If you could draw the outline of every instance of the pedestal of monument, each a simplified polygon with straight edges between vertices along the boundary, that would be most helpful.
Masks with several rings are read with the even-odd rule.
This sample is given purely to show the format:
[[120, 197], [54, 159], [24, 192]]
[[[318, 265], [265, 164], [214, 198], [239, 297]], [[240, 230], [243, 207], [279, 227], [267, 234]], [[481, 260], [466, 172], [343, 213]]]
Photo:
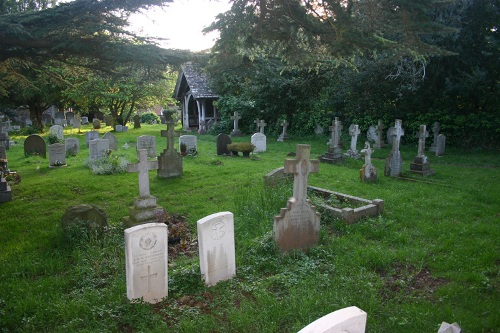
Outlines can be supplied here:
[[141, 224], [150, 223], [157, 223], [157, 212], [164, 209], [156, 203], [156, 197], [152, 196], [148, 197], [139, 197], [134, 200], [134, 205], [129, 207], [129, 216], [123, 217], [123, 221], [126, 226], [130, 227]]
[[426, 157], [419, 157], [417, 156], [411, 164], [410, 162], [410, 172], [413, 173], [423, 176], [428, 176], [434, 174], [435, 172], [431, 167], [429, 162], [428, 162]]
[[339, 147], [329, 147], [327, 152], [318, 158], [321, 162], [325, 162], [327, 163], [334, 164], [343, 163], [345, 159], [341, 148]]

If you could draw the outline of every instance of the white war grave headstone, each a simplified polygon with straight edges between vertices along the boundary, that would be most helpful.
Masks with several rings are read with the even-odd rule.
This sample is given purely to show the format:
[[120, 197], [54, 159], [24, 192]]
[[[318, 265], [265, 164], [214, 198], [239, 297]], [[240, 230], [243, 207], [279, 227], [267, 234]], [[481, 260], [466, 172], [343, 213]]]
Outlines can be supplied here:
[[148, 157], [156, 157], [156, 136], [143, 135], [138, 137], [137, 138], [137, 152], [141, 149], [146, 149], [148, 154]]
[[365, 162], [360, 171], [360, 177], [361, 181], [366, 182], [372, 182], [376, 180], [377, 178], [377, 173], [376, 169], [371, 162], [371, 155], [374, 151], [370, 146], [369, 141], [365, 142], [365, 147], [361, 151], [361, 155], [362, 153], [365, 157]]
[[412, 163], [410, 163], [410, 172], [424, 176], [434, 175], [435, 171], [431, 169], [430, 164], [425, 153], [425, 142], [426, 136], [427, 138], [429, 134], [426, 129], [426, 125], [420, 125], [419, 130], [417, 136], [419, 140], [418, 147], [418, 152]]
[[365, 333], [367, 318], [367, 313], [355, 306], [344, 308], [330, 313], [320, 318], [303, 328], [297, 333]]
[[129, 228], [124, 231], [125, 239], [126, 282], [127, 288], [127, 296], [129, 300], [143, 299], [147, 303], [157, 303], [168, 296], [168, 228], [165, 223], [148, 223]]
[[396, 118], [395, 122], [395, 126], [390, 128], [388, 132], [388, 136], [392, 137], [392, 148], [391, 152], [386, 159], [385, 165], [385, 169], [384, 173], [386, 176], [397, 177], [401, 176], [402, 168], [402, 163], [403, 163], [399, 149], [401, 136], [405, 135], [404, 134], [404, 130], [402, 127], [402, 121]]
[[284, 172], [288, 174], [294, 174], [293, 198], [288, 199], [286, 208], [282, 208], [279, 215], [274, 217], [274, 237], [282, 252], [287, 252], [294, 249], [305, 249], [309, 248], [317, 243], [319, 238], [320, 224], [320, 216], [316, 209], [307, 198], [307, 186], [309, 173], [315, 173], [319, 172], [319, 160], [310, 160], [310, 145], [302, 144], [298, 144], [296, 151], [296, 159], [285, 159]]
[[167, 178], [174, 177], [182, 175], [183, 167], [183, 159], [181, 155], [175, 150], [174, 145], [175, 136], [174, 129], [175, 122], [173, 120], [169, 120], [166, 122], [167, 126], [167, 130], [161, 130], [161, 136], [167, 138], [167, 148], [159, 155], [158, 160], [158, 168], [157, 173], [158, 177], [163, 178]]
[[107, 156], [109, 149], [109, 141], [104, 139], [95, 139], [89, 142], [90, 161], [91, 160], [96, 160], [104, 158]]
[[137, 163], [132, 163], [128, 164], [127, 169], [128, 172], [138, 172], [139, 186], [139, 197], [134, 200], [134, 205], [129, 208], [129, 215], [123, 218], [125, 225], [130, 226], [141, 224], [156, 222], [156, 216], [158, 211], [162, 211], [164, 209], [156, 204], [157, 200], [156, 197], [150, 195], [149, 178], [149, 170], [156, 170], [158, 167], [158, 161], [154, 160], [148, 161], [147, 149], [141, 149], [137, 151], [139, 162]]
[[346, 155], [351, 157], [354, 158], [359, 158], [360, 156], [357, 150], [357, 139], [359, 134], [361, 133], [359, 129], [359, 125], [355, 124], [351, 124], [349, 128], [349, 134], [351, 137], [351, 141], [350, 148], [347, 152]]
[[205, 217], [197, 221], [197, 229], [199, 249], [200, 267], [201, 274], [205, 282], [208, 286], [212, 286], [221, 281], [230, 279], [236, 275], [235, 251], [234, 230], [234, 215], [230, 212], [220, 212]]
[[433, 141], [429, 149], [430, 152], [434, 152], [436, 151], [437, 141], [440, 129], [440, 124], [439, 122], [435, 122], [432, 128], [433, 134]]
[[383, 124], [381, 120], [379, 120], [378, 122], [377, 129], [376, 127], [378, 134], [378, 139], [375, 140], [375, 143], [373, 148], [378, 149], [385, 147], [386, 145], [383, 139], [383, 129], [385, 129], [385, 125]]
[[243, 136], [239, 129], [238, 126], [238, 122], [241, 118], [241, 117], [237, 111], [235, 111], [233, 116], [231, 116], [231, 118], [233, 121], [233, 130], [230, 134], [231, 137]]
[[61, 143], [53, 143], [55, 144], [48, 145], [49, 163], [49, 168], [53, 168], [57, 167], [66, 166], [66, 156], [65, 145]]
[[263, 134], [259, 132], [258, 133], [254, 133], [251, 137], [251, 143], [255, 146], [254, 153], [265, 152], [267, 148], [267, 140], [266, 135]]
[[278, 138], [277, 140], [278, 142], [282, 142], [288, 139], [287, 128], [289, 124], [286, 120], [283, 120], [281, 124], [282, 128], [282, 132]]

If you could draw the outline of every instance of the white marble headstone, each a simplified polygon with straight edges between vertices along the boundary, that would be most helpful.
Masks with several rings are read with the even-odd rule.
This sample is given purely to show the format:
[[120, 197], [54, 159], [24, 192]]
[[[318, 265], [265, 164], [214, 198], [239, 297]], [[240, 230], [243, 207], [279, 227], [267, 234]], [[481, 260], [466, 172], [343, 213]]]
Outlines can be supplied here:
[[131, 300], [142, 298], [145, 302], [156, 303], [168, 296], [168, 234], [167, 225], [162, 223], [148, 223], [125, 229], [125, 247], [126, 271], [127, 297]]
[[297, 333], [365, 333], [367, 317], [367, 313], [355, 306], [344, 308], [330, 313], [320, 318], [308, 325]]
[[189, 153], [192, 149], [197, 150], [197, 137], [193, 135], [183, 135], [179, 137], [179, 146], [184, 143], [186, 146], [187, 152]]
[[199, 246], [200, 270], [206, 284], [212, 286], [220, 281], [230, 279], [236, 275], [235, 253], [234, 230], [234, 218], [232, 212], [221, 212], [213, 214], [201, 219], [197, 223], [198, 240]]
[[148, 157], [156, 157], [156, 138], [157, 137], [145, 135], [137, 137], [137, 150], [144, 149], [148, 150]]
[[264, 134], [260, 133], [256, 133], [252, 135], [251, 139], [251, 143], [254, 145], [255, 145], [254, 153], [263, 152], [267, 151], [266, 150], [267, 145], [266, 144], [266, 137]]

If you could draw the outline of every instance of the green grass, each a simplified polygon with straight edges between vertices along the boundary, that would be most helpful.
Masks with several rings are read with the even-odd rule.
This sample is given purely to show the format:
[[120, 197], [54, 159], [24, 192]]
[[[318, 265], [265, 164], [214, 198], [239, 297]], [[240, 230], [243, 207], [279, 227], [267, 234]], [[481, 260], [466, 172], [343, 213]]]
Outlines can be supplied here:
[[[88, 155], [84, 135], [67, 129], [64, 136], [80, 138], [80, 155], [67, 158], [68, 167], [48, 169], [48, 160], [23, 154], [24, 135], [10, 135], [17, 143], [7, 151], [10, 169], [20, 172], [22, 182], [12, 185], [13, 201], [0, 204], [0, 332], [296, 332], [322, 315], [354, 304], [368, 313], [367, 332], [436, 332], [442, 321], [458, 322], [464, 332], [498, 332], [500, 300], [500, 153], [489, 151], [464, 151], [450, 147], [443, 158], [427, 155], [436, 174], [425, 179], [408, 174], [409, 164], [416, 154], [415, 144], [401, 147], [406, 180], [383, 177], [384, 160], [390, 149], [377, 150], [373, 156], [379, 175], [378, 181], [372, 184], [361, 183], [358, 175], [363, 161], [348, 160], [343, 166], [320, 164], [320, 173], [310, 175], [309, 184], [369, 199], [381, 198], [386, 202], [383, 215], [347, 225], [322, 213], [320, 243], [308, 251], [281, 255], [276, 249], [272, 236], [273, 218], [291, 195], [291, 184], [264, 189], [263, 175], [280, 166], [298, 143], [311, 143], [313, 158], [325, 153], [327, 138], [308, 137], [280, 143], [268, 136], [268, 151], [248, 159], [216, 156], [215, 136], [198, 136], [199, 156], [184, 158], [184, 175], [170, 179], [160, 179], [150, 171], [150, 191], [166, 211], [186, 216], [194, 235], [198, 218], [220, 211], [232, 211], [235, 216], [237, 276], [208, 289], [201, 280], [197, 256], [180, 256], [169, 262], [169, 298], [156, 305], [130, 303], [126, 296], [123, 226], [120, 221], [138, 193], [137, 174], [94, 175], [84, 165]], [[63, 235], [60, 224], [65, 208], [83, 203], [95, 204], [104, 209], [112, 227], [103, 238], [82, 234]], [[158, 155], [166, 146], [166, 139], [159, 136], [161, 125], [144, 125], [142, 129], [116, 134], [120, 149], [112, 156], [122, 156], [136, 163], [135, 138], [140, 135], [156, 135]], [[248, 136], [235, 141], [250, 141]]]

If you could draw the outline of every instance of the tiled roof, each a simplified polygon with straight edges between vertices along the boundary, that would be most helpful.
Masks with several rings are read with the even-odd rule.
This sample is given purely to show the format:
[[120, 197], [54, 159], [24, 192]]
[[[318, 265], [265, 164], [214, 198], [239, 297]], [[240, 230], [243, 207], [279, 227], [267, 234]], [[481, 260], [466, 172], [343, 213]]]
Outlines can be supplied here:
[[198, 66], [192, 63], [187, 63], [182, 65], [176, 85], [175, 92], [175, 97], [179, 99], [189, 90], [195, 99], [206, 98], [216, 98], [220, 97], [210, 88], [209, 80], [205, 74], [201, 70]]

